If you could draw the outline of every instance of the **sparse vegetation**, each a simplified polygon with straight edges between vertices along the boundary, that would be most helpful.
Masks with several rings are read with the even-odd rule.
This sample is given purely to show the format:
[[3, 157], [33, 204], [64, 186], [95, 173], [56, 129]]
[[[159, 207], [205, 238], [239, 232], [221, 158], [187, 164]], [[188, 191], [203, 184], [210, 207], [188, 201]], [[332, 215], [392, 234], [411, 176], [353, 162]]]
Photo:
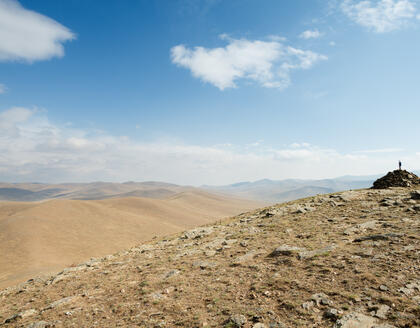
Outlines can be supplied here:
[[[320, 196], [262, 209], [225, 220], [220, 224], [208, 225], [177, 235], [160, 239], [111, 256], [75, 266], [47, 279], [38, 279], [0, 292], [0, 311], [4, 320], [25, 311], [35, 310], [10, 321], [5, 326], [26, 326], [30, 323], [47, 321], [52, 325], [68, 327], [77, 326], [206, 327], [255, 327], [270, 327], [332, 327], [336, 321], [347, 322], [353, 318], [391, 325], [386, 327], [419, 327], [420, 281], [417, 268], [420, 249], [419, 222], [418, 201], [411, 199], [410, 189], [398, 188], [387, 190], [363, 190]], [[383, 198], [396, 201], [398, 205], [383, 206]], [[306, 210], [297, 212], [298, 207]]]

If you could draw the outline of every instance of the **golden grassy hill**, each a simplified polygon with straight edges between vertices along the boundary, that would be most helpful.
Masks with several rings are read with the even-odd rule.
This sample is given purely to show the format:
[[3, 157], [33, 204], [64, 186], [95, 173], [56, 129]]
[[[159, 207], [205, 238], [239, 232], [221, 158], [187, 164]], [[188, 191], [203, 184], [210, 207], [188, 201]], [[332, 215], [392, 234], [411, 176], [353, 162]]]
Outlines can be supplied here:
[[182, 186], [161, 182], [149, 181], [151, 182], [131, 182], [119, 183], [103, 182], [81, 183], [46, 184], [40, 183], [0, 183], [0, 201], [38, 201], [50, 199], [67, 199], [90, 200], [102, 199], [115, 197], [120, 198], [133, 196], [159, 199], [163, 199], [181, 192], [190, 191], [201, 191], [195, 187]]
[[72, 264], [87, 260], [92, 257], [100, 257], [134, 245], [157, 236], [172, 234], [196, 226], [212, 222], [217, 219], [229, 216], [258, 207], [262, 203], [238, 200], [195, 190], [177, 194], [166, 199], [157, 199], [133, 197], [98, 200], [51, 200], [40, 202], [0, 202], [0, 287], [6, 287], [42, 273], [54, 272]]
[[[323, 327], [336, 328], [420, 328], [420, 191], [408, 188], [394, 188], [385, 190], [361, 190], [314, 197], [268, 207], [170, 236], [162, 237], [115, 254], [70, 267], [50, 277], [33, 279], [23, 284], [0, 291], [0, 322], [6, 327], [44, 328], [49, 327], [182, 327], [267, 328]], [[192, 195], [199, 203], [204, 195]], [[174, 197], [171, 201], [179, 202], [181, 198]]]

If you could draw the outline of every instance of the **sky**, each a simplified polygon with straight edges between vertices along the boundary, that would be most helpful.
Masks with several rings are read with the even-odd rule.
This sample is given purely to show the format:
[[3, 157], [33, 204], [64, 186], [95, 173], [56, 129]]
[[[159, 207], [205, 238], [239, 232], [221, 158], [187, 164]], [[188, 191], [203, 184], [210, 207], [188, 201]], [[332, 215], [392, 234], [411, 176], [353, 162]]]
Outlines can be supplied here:
[[159, 0], [96, 1], [72, 0], [0, 0], [0, 181], [17, 182], [163, 181], [188, 185], [223, 184], [262, 179], [315, 179], [351, 175], [368, 175], [394, 170], [401, 159], [404, 169], [420, 169], [420, 63], [420, 0]]

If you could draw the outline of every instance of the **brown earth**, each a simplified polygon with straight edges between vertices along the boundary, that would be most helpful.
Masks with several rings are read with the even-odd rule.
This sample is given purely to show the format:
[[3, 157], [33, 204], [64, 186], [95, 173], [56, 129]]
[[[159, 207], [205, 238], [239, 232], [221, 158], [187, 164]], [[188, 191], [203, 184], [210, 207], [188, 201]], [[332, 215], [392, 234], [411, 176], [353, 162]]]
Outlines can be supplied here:
[[174, 233], [261, 206], [261, 203], [228, 198], [204, 192], [193, 191], [180, 193], [163, 200], [136, 197], [101, 200], [52, 200], [41, 202], [0, 202], [0, 288], [21, 282], [39, 274], [56, 272], [67, 266], [87, 260], [92, 257], [100, 257], [135, 245], [142, 241], [149, 240], [155, 236], [160, 236]]
[[384, 190], [359, 190], [330, 195], [323, 195], [269, 207], [237, 216], [224, 221], [155, 240], [116, 254], [76, 265], [48, 278], [37, 278], [15, 287], [0, 292], [0, 321], [7, 327], [249, 327], [257, 328], [300, 327], [369, 328], [420, 327], [420, 191], [407, 188], [392, 188]]

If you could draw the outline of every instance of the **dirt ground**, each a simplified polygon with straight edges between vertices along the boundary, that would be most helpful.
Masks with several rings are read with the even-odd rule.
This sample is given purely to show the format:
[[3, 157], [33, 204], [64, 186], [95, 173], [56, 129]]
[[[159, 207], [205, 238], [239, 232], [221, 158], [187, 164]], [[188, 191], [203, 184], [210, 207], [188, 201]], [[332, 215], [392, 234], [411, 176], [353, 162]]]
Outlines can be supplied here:
[[213, 224], [151, 241], [126, 251], [71, 267], [54, 276], [35, 279], [0, 292], [0, 321], [6, 327], [252, 327], [333, 327], [337, 328], [364, 327], [369, 328], [420, 327], [420, 196], [414, 189], [402, 188], [383, 190], [360, 190], [320, 196], [268, 207]]

